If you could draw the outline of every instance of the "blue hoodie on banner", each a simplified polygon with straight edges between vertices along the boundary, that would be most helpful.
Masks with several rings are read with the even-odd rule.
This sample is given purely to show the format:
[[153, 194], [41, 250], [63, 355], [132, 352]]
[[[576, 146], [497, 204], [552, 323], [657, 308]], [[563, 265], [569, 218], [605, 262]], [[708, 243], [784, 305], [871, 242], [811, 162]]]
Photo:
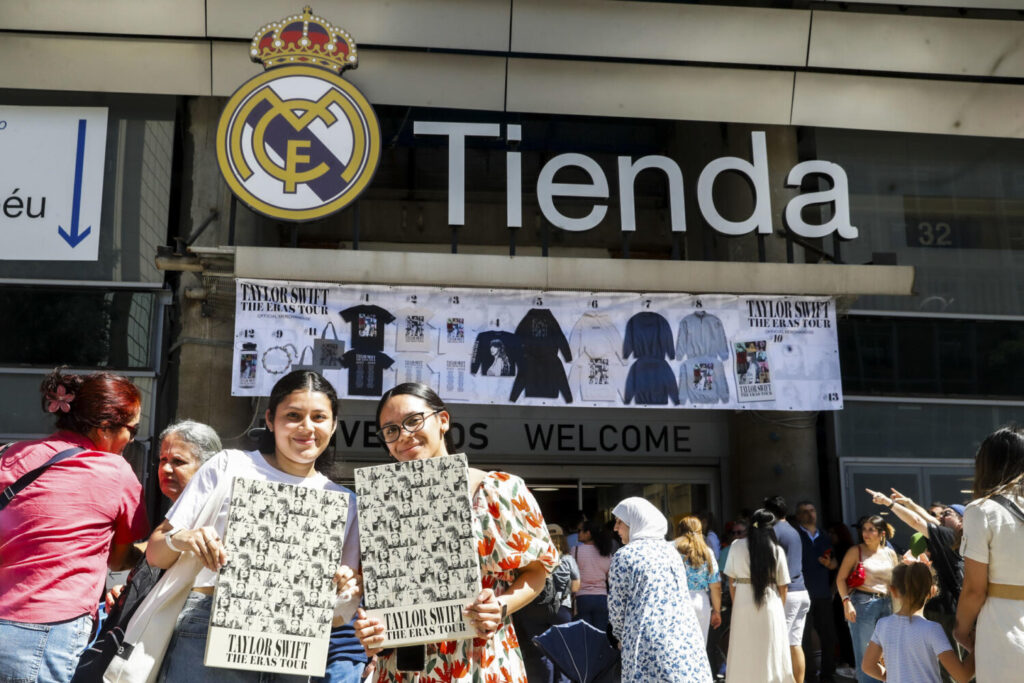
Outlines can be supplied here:
[[633, 315], [627, 323], [623, 346], [623, 358], [628, 359], [632, 354], [639, 358], [664, 358], [666, 354], [669, 359], [674, 359], [674, 342], [671, 329], [666, 319], [658, 313], [646, 311]]
[[680, 396], [673, 371], [666, 360], [659, 358], [640, 358], [631, 366], [627, 377], [624, 400], [627, 405], [634, 400], [637, 404], [656, 405], [667, 405], [670, 401], [676, 405], [680, 405]]

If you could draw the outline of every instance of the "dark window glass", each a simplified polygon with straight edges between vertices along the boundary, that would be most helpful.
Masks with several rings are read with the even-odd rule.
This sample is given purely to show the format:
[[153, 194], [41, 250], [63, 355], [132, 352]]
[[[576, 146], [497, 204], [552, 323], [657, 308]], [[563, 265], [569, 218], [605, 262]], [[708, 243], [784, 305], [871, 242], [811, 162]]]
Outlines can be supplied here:
[[844, 389], [849, 394], [871, 394], [939, 396], [957, 395], [1017, 399], [1024, 393], [1024, 321], [911, 318], [889, 318], [866, 316], [851, 316], [839, 322], [840, 356]]
[[0, 288], [0, 320], [4, 321], [8, 333], [0, 334], [0, 365], [53, 367], [59, 365], [68, 365], [77, 368], [144, 369], [152, 367], [151, 329], [157, 309], [156, 294], [152, 292], [114, 291], [99, 289], [82, 289], [6, 286]]

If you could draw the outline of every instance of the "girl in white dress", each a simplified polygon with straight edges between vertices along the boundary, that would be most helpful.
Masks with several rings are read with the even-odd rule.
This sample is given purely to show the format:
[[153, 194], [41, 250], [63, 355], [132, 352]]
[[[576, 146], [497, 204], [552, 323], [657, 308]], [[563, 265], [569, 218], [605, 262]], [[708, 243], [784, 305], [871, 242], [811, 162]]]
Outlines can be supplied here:
[[775, 515], [760, 508], [752, 516], [747, 538], [735, 540], [731, 546], [723, 573], [729, 576], [733, 610], [726, 671], [727, 683], [747, 683], [754, 681], [769, 683], [794, 683], [788, 636], [785, 620], [784, 605], [786, 590], [790, 580], [785, 553], [779, 545], [772, 527], [776, 521]]
[[965, 509], [961, 550], [964, 560], [964, 582], [958, 606], [954, 638], [976, 655], [976, 680], [980, 683], [993, 683], [1020, 679], [1024, 668], [1024, 561], [1024, 511], [1024, 432], [1021, 428], [1003, 428], [988, 436], [978, 449], [973, 490], [975, 498]]

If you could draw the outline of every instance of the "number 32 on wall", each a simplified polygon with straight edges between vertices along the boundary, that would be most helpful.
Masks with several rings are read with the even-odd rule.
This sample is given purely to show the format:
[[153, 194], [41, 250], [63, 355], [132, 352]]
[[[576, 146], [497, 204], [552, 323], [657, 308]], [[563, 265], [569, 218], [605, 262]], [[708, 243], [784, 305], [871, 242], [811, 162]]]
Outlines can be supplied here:
[[920, 246], [953, 246], [951, 234], [951, 227], [949, 223], [940, 221], [934, 223], [927, 221], [920, 221], [917, 226], [917, 241]]

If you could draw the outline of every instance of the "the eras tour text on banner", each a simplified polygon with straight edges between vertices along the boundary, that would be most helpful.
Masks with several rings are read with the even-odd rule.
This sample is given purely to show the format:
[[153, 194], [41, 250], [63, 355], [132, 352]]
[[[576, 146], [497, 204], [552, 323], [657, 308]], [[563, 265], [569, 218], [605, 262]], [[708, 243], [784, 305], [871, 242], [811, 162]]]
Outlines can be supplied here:
[[726, 409], [826, 410], [843, 408], [834, 300], [827, 297], [810, 297], [561, 292], [517, 290], [372, 286], [238, 279], [232, 395], [267, 395], [275, 381], [292, 369], [315, 369], [333, 382], [343, 397], [373, 399], [398, 382], [421, 381], [436, 387], [444, 400], [486, 404], [604, 407], [671, 407]]

